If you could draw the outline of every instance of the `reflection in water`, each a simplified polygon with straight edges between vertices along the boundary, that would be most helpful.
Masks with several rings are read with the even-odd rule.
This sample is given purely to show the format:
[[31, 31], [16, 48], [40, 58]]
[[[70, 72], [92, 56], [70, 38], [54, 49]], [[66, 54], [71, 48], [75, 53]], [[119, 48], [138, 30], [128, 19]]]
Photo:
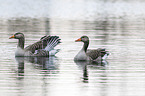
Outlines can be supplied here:
[[95, 65], [100, 66], [104, 66], [104, 67], [108, 65], [108, 61], [104, 60], [103, 61], [99, 62], [101, 61], [97, 62], [91, 62], [90, 65]]
[[99, 67], [100, 69], [100, 65], [102, 67], [104, 67], [109, 63], [105, 60], [101, 62], [96, 62], [82, 61], [74, 61], [83, 72], [83, 76], [82, 79], [83, 77], [83, 82], [88, 83], [89, 78], [88, 71], [88, 67], [86, 66], [95, 66], [96, 67], [97, 65], [97, 69]]
[[108, 76], [105, 68], [101, 69], [99, 69], [103, 72], [99, 75], [100, 79], [100, 82], [97, 82], [101, 85], [100, 92], [101, 96], [107, 96], [108, 92], [107, 93], [109, 84], [108, 80]]
[[[24, 75], [24, 57], [15, 57], [15, 58], [18, 63], [18, 76], [22, 76], [23, 78]], [[21, 79], [22, 79], [22, 78], [18, 78]]]
[[[18, 75], [17, 79], [19, 80], [17, 84], [19, 84], [16, 86], [20, 87], [19, 93], [20, 92], [23, 90], [24, 87], [23, 84], [24, 83], [22, 79], [24, 79], [24, 76], [25, 77], [29, 76], [25, 74], [25, 76], [24, 73], [25, 73], [24, 70], [26, 70], [24, 66], [25, 62], [27, 65], [26, 61], [27, 62], [33, 63], [31, 64], [33, 65], [35, 69], [40, 69], [42, 74], [41, 73], [43, 84], [42, 82], [42, 87], [43, 91], [42, 89], [44, 96], [45, 96], [47, 92], [47, 87], [48, 87], [47, 85], [48, 77], [52, 75], [47, 75], [50, 74], [55, 74], [58, 69], [57, 62], [57, 57], [53, 56], [49, 56], [51, 57], [15, 57], [15, 58], [18, 63]], [[38, 74], [33, 75], [32, 77], [36, 75]], [[26, 81], [27, 78], [25, 79]], [[29, 72], [28, 74], [30, 74]]]
[[[45, 18], [44, 20], [45, 24], [45, 31], [46, 33], [50, 33], [50, 24], [49, 26], [50, 22], [49, 18]], [[46, 34], [49, 35], [51, 34]]]
[[[50, 27], [49, 22], [50, 24], [49, 19], [50, 18], [32, 18], [26, 17], [24, 18], [18, 18], [8, 19], [6, 23], [7, 23], [7, 31], [12, 32], [44, 32], [49, 33]], [[50, 34], [45, 34], [48, 35]]]
[[29, 62], [33, 63], [35, 68], [39, 68], [43, 70], [57, 70], [58, 68], [58, 66], [54, 64], [56, 64], [57, 57], [53, 56], [48, 57], [50, 58], [46, 57], [25, 57], [25, 60]]
[[24, 61], [27, 61], [33, 63], [35, 68], [47, 71], [50, 70], [48, 71], [53, 70], [57, 70], [58, 68], [58, 66], [56, 64], [56, 59], [58, 59], [54, 56], [50, 56], [52, 57], [47, 58], [49, 57], [15, 57], [17, 62], [18, 62], [18, 76], [24, 76]]
[[83, 72], [83, 76], [82, 79], [83, 77], [83, 82], [88, 83], [89, 78], [88, 74], [87, 65], [90, 63], [86, 61], [74, 61]]
[[110, 88], [109, 84], [108, 80], [109, 81], [108, 71], [107, 73], [108, 70], [107, 69], [108, 62], [107, 61], [103, 61], [100, 63], [92, 63], [88, 64], [88, 68], [90, 75], [89, 73], [90, 80], [88, 81], [92, 83], [93, 81], [93, 84], [97, 84], [98, 87], [99, 85], [98, 91], [99, 89], [100, 96], [107, 96], [107, 94], [109, 93], [108, 90], [109, 86]]
[[88, 81], [88, 74], [87, 65], [85, 65], [83, 71], [83, 75], [84, 81]]

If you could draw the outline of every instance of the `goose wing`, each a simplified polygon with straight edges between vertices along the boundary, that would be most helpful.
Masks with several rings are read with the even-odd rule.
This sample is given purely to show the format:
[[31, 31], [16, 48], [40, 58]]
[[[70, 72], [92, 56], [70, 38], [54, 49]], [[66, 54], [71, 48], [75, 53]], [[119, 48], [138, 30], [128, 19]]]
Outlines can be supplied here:
[[26, 47], [25, 50], [25, 51], [29, 51], [33, 53], [35, 53], [37, 49], [38, 51], [39, 49], [38, 53], [39, 51], [40, 53], [40, 49], [43, 49], [47, 51], [53, 50], [55, 46], [59, 44], [60, 42], [60, 40], [58, 36], [45, 36], [43, 37], [37, 42]]
[[102, 57], [101, 58], [106, 54], [107, 54], [107, 51], [105, 49], [99, 48], [100, 49], [92, 50], [88, 49], [86, 53], [92, 60], [97, 60], [98, 57]]

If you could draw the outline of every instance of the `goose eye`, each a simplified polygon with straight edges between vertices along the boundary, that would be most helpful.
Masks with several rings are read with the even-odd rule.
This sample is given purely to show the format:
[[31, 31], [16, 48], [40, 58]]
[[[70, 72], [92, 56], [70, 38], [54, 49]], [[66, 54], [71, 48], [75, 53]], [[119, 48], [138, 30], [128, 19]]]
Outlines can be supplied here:
[[81, 38], [81, 40], [84, 40], [84, 38]]

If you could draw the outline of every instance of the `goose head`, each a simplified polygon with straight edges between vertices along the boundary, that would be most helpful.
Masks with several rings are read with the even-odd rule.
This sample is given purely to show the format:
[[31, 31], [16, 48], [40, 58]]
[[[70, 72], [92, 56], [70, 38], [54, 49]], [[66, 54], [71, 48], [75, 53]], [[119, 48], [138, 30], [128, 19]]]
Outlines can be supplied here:
[[82, 37], [74, 41], [77, 42], [83, 42], [84, 44], [82, 50], [84, 50], [86, 52], [89, 44], [89, 40], [88, 36], [82, 36]]
[[74, 41], [76, 42], [80, 42], [89, 43], [89, 39], [88, 36], [82, 36], [82, 37]]
[[19, 48], [24, 49], [24, 44], [25, 40], [24, 35], [23, 33], [18, 32], [16, 33], [10, 37], [8, 38], [10, 39], [15, 38], [13, 39], [18, 39], [18, 47], [21, 47]]
[[16, 33], [12, 36], [8, 38], [10, 39], [14, 38], [15, 39], [19, 39], [24, 38], [24, 34], [19, 32]]

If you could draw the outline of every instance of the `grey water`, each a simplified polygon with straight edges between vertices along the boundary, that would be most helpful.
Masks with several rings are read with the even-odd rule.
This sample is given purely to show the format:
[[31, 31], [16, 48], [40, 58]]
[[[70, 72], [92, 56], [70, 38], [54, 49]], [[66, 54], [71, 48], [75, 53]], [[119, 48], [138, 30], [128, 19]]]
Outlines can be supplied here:
[[[17, 0], [13, 1], [9, 0], [0, 0], [0, 47], [0, 96], [9, 96], [7, 95], [16, 96], [74, 96], [144, 96], [145, 84], [145, 23], [145, 0], [73, 0], [22, 0]], [[15, 57], [15, 52], [17, 45], [17, 40], [8, 38], [16, 32], [23, 32], [25, 36], [25, 47], [39, 40], [42, 36], [47, 35], [58, 35], [61, 39], [62, 43], [55, 47], [60, 50], [61, 51], [55, 55], [57, 56], [45, 57]], [[78, 53], [81, 48], [83, 44], [80, 42], [76, 42], [74, 41], [83, 35], [87, 35], [90, 39], [89, 49], [102, 48], [106, 48], [110, 53], [106, 61], [99, 64], [94, 64], [87, 62], [74, 62], [73, 57]]]

